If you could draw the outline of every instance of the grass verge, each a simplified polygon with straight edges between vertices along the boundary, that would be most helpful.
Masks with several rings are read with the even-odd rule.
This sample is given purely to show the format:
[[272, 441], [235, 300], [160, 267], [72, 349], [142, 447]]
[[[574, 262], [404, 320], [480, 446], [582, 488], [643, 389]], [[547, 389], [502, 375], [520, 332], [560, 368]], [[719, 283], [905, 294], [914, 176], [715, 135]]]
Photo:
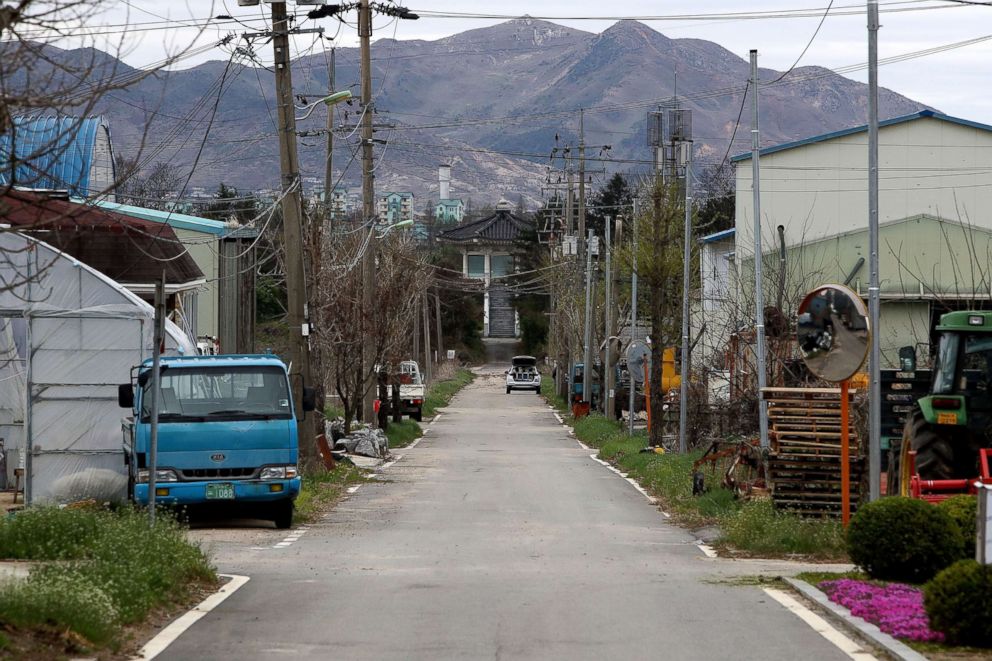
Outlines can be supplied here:
[[422, 427], [416, 421], [408, 419], [404, 419], [398, 423], [390, 421], [385, 433], [389, 441], [389, 445], [390, 449], [397, 449], [406, 447], [423, 435]]
[[702, 455], [702, 451], [679, 454], [659, 454], [641, 451], [648, 445], [645, 431], [629, 437], [617, 423], [599, 415], [589, 415], [574, 422], [575, 436], [584, 443], [599, 450], [599, 457], [614, 464], [635, 479], [650, 493], [657, 498], [676, 523], [693, 528], [717, 525], [723, 533], [716, 545], [726, 553], [740, 555], [772, 557], [801, 557], [820, 560], [846, 560], [843, 528], [838, 521], [805, 518], [775, 510], [768, 501], [738, 501], [729, 490], [719, 487], [714, 479], [708, 479], [710, 488], [703, 495], [693, 496], [692, 491], [692, 464]]
[[27, 509], [0, 521], [0, 558], [50, 562], [34, 568], [27, 579], [10, 581], [0, 585], [0, 621], [22, 641], [26, 632], [29, 638], [51, 638], [52, 632], [63, 632], [64, 652], [79, 653], [94, 649], [119, 649], [123, 642], [124, 626], [142, 623], [153, 611], [185, 604], [198, 590], [215, 585], [218, 578], [201, 548], [187, 541], [184, 527], [164, 511], [149, 528], [146, 512], [128, 508], [112, 511], [97, 509], [63, 509], [40, 507]]
[[423, 415], [433, 417], [439, 409], [448, 405], [456, 393], [474, 380], [475, 376], [469, 369], [459, 368], [452, 378], [434, 382], [428, 389], [423, 409]]
[[342, 496], [348, 486], [366, 481], [365, 472], [353, 464], [341, 462], [337, 465], [333, 471], [328, 471], [321, 469], [302, 474], [301, 490], [295, 502], [294, 523], [311, 523], [316, 521], [326, 510]]

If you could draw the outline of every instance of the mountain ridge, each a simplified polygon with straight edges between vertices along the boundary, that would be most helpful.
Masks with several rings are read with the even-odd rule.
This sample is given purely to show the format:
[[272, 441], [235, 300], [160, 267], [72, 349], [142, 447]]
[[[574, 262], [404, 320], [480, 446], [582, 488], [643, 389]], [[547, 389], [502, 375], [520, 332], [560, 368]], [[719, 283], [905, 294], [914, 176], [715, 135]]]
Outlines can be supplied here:
[[[586, 143], [595, 155], [606, 144], [617, 163], [601, 162], [591, 169], [645, 170], [652, 158], [645, 139], [646, 112], [678, 95], [681, 106], [692, 109], [697, 163], [718, 163], [726, 152], [738, 116], [749, 69], [747, 61], [716, 43], [694, 38], [671, 38], [638, 21], [623, 20], [596, 34], [539, 20], [522, 18], [429, 41], [380, 39], [373, 46], [373, 87], [376, 107], [377, 139], [388, 141], [385, 147], [377, 145], [376, 191], [410, 190], [416, 194], [418, 210], [437, 192], [436, 165], [453, 163], [452, 195], [484, 204], [521, 195], [533, 205], [539, 202], [547, 176], [547, 157], [553, 146], [577, 145], [579, 108], [585, 108]], [[146, 80], [101, 102], [99, 110], [110, 119], [117, 153], [132, 158], [144, 134], [155, 153], [148, 161], [171, 160], [188, 168], [199, 146], [226, 62], [214, 60], [186, 69], [164, 71]], [[213, 189], [222, 182], [243, 189], [277, 188], [279, 180], [273, 77], [268, 70], [234, 64], [230, 68], [193, 184]], [[866, 120], [866, 86], [815, 65], [795, 68], [784, 82], [762, 88], [762, 136], [767, 144], [777, 144], [861, 124]], [[360, 180], [357, 136], [350, 135], [361, 112], [357, 105], [338, 105], [339, 132], [334, 160], [342, 184], [356, 186]], [[294, 92], [314, 100], [326, 93], [328, 76], [325, 53], [315, 53], [293, 60]], [[306, 177], [324, 176], [324, 137], [300, 138], [301, 173]], [[337, 48], [337, 88], [358, 90], [358, 49]], [[881, 118], [909, 114], [927, 106], [884, 88], [879, 92]], [[746, 150], [750, 141], [750, 113], [744, 112], [730, 155]], [[302, 131], [319, 131], [326, 124], [322, 109], [297, 128]], [[782, 73], [761, 68], [761, 79], [773, 81]], [[150, 108], [155, 113], [146, 136], [142, 128]], [[190, 121], [176, 120], [197, 109]]]

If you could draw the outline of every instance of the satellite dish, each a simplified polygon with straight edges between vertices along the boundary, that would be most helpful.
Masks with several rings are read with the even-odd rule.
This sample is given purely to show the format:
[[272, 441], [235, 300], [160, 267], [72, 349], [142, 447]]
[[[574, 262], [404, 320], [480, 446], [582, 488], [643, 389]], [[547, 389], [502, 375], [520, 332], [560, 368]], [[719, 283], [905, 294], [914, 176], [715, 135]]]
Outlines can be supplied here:
[[639, 341], [635, 341], [630, 344], [627, 349], [625, 354], [629, 372], [633, 381], [639, 383], [644, 382], [644, 372], [645, 365], [650, 365], [650, 348], [646, 343]]
[[840, 382], [848, 380], [861, 368], [867, 355], [871, 341], [867, 310], [861, 298], [846, 286], [831, 284], [819, 287], [808, 293], [799, 306], [797, 320], [797, 339], [804, 362], [813, 374], [827, 381]]

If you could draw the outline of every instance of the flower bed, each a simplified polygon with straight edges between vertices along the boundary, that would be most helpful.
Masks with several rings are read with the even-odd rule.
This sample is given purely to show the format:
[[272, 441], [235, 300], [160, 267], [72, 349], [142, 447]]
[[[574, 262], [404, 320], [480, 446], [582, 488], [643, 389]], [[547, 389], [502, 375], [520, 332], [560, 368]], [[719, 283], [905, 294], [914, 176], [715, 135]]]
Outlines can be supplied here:
[[881, 585], [852, 579], [822, 581], [819, 586], [832, 601], [846, 607], [852, 614], [876, 625], [884, 632], [897, 638], [920, 642], [943, 642], [944, 634], [932, 630], [925, 610], [922, 590], [900, 583]]

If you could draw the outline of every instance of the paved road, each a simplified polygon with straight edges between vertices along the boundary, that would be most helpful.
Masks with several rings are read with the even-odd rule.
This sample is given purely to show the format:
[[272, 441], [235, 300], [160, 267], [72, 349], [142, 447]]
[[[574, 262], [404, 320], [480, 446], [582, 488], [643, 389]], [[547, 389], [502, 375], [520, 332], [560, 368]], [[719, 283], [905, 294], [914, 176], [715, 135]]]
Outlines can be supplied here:
[[221, 571], [251, 575], [248, 583], [184, 634], [159, 658], [172, 659], [428, 659], [841, 659], [847, 656], [757, 587], [734, 582], [731, 577], [779, 570], [773, 565], [706, 558], [689, 534], [673, 526], [627, 482], [594, 461], [567, 434], [540, 399], [529, 393], [504, 394], [496, 371], [462, 391], [422, 441], [372, 483], [365, 484], [324, 519], [286, 547], [271, 548], [285, 532], [225, 530], [198, 533], [213, 545]]

